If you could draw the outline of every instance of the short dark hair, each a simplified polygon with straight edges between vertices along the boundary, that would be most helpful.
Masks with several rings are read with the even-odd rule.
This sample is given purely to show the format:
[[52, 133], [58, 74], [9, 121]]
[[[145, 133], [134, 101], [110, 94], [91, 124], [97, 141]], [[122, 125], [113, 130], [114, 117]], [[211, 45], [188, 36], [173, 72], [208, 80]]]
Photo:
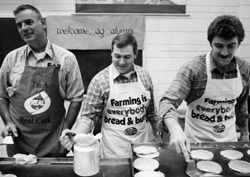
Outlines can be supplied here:
[[113, 51], [114, 47], [115, 44], [117, 48], [122, 48], [127, 46], [130, 45], [132, 46], [134, 54], [137, 54], [137, 41], [135, 37], [130, 33], [124, 33], [117, 35], [112, 41], [111, 48], [111, 52]]
[[230, 39], [234, 37], [238, 37], [238, 39], [239, 45], [244, 39], [245, 35], [243, 26], [240, 20], [236, 16], [228, 15], [223, 15], [219, 16], [212, 21], [207, 31], [207, 38], [210, 43], [211, 44], [214, 37], [217, 36], [221, 38], [228, 39]]
[[27, 9], [29, 9], [33, 11], [37, 14], [38, 19], [42, 19], [42, 16], [39, 10], [35, 7], [31, 5], [28, 4], [24, 4], [19, 6], [13, 11], [14, 16], [15, 14], [15, 17], [18, 13]]

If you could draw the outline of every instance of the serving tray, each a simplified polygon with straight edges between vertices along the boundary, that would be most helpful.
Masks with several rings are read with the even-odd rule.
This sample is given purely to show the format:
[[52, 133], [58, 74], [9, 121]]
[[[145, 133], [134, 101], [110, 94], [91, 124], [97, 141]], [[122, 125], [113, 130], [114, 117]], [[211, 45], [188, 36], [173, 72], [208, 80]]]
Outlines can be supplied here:
[[[164, 173], [166, 177], [189, 177], [187, 176], [196, 177], [208, 176], [210, 175], [205, 173], [198, 170], [196, 167], [197, 160], [189, 163], [188, 164], [185, 160], [182, 154], [177, 154], [174, 148], [167, 143], [132, 143], [132, 149], [135, 147], [145, 145], [156, 147], [160, 153], [159, 157], [155, 158], [160, 164], [159, 168], [155, 170]], [[220, 156], [220, 151], [223, 150], [232, 149], [237, 150], [243, 153], [243, 160], [250, 162], [250, 157], [247, 152], [250, 148], [250, 142], [224, 142], [220, 143], [190, 143], [191, 150], [203, 149], [210, 151], [214, 153], [214, 158], [211, 160], [218, 163], [222, 166], [223, 172], [219, 175], [213, 175], [220, 177], [234, 177], [238, 175], [235, 174], [229, 169], [228, 164], [229, 161], [224, 159]], [[133, 160], [138, 158], [133, 151]], [[131, 168], [135, 171], [132, 173], [137, 174], [138, 170], [134, 168]], [[191, 169], [193, 173], [188, 173]]]
[[[165, 174], [166, 177], [188, 177], [187, 173], [186, 175], [186, 170], [187, 164], [182, 154], [178, 154], [176, 153], [174, 148], [167, 143], [132, 143], [132, 148], [143, 145], [152, 146], [157, 148], [159, 153], [160, 153], [159, 157], [153, 158], [159, 162], [159, 168], [154, 171], [159, 171]], [[133, 151], [133, 160], [137, 159], [138, 158], [136, 154]], [[137, 169], [133, 168], [134, 170], [134, 174], [138, 173], [139, 172]]]
[[[228, 149], [237, 150], [243, 153], [243, 157], [240, 159], [245, 161], [250, 162], [250, 155], [247, 154], [247, 152], [250, 148], [250, 142], [222, 142], [220, 143], [191, 143], [191, 150], [203, 149], [206, 150], [211, 151], [214, 155], [212, 161], [219, 163], [222, 167], [222, 171], [218, 176], [234, 177], [239, 175], [234, 173], [230, 168], [229, 170], [228, 164], [230, 160], [224, 159], [226, 158], [221, 157], [220, 152], [224, 150], [230, 150]], [[201, 171], [196, 168], [196, 164], [197, 162], [195, 159], [193, 163], [192, 160], [189, 164], [188, 162], [187, 170], [187, 174], [191, 177], [205, 176], [205, 174]]]

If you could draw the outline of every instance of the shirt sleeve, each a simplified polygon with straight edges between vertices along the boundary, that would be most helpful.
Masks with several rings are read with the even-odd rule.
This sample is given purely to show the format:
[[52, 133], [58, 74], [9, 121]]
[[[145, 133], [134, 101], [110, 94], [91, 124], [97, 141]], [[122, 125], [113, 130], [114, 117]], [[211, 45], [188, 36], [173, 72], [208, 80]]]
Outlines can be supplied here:
[[184, 64], [179, 70], [175, 78], [167, 90], [164, 94], [159, 103], [159, 114], [163, 119], [168, 118], [173, 118], [177, 120], [178, 118], [178, 114], [175, 110], [181, 105], [182, 101], [186, 99], [186, 98], [189, 94], [190, 93], [193, 80], [193, 71], [191, 67], [193, 65]]
[[10, 82], [8, 78], [8, 76], [10, 73], [10, 67], [8, 62], [10, 58], [9, 59], [9, 55], [7, 55], [4, 60], [1, 67], [0, 74], [0, 99], [9, 99], [8, 93], [7, 90], [8, 86], [10, 86]]
[[154, 97], [154, 93], [153, 84], [150, 76], [148, 74], [149, 90], [151, 98], [150, 103], [149, 101], [149, 106], [146, 113], [147, 115], [147, 120], [150, 122], [158, 122], [160, 119], [160, 117], [159, 117], [155, 101]]
[[239, 68], [240, 70], [243, 87], [242, 93], [240, 95], [237, 99], [237, 103], [235, 106], [236, 121], [236, 125], [240, 127], [244, 127], [246, 124], [246, 119], [250, 118], [249, 117], [248, 103], [249, 91], [250, 90], [249, 85], [250, 84], [249, 82], [250, 64], [248, 63], [244, 60], [239, 59], [238, 62]]
[[245, 84], [243, 84], [243, 90], [241, 94], [237, 99], [237, 103], [235, 107], [236, 119], [236, 125], [238, 125], [240, 127], [244, 127], [246, 123], [246, 119], [249, 118], [248, 107], [248, 102], [247, 104], [249, 93], [249, 82], [247, 82], [245, 86]]
[[76, 123], [81, 122], [85, 123], [86, 124], [90, 127], [91, 130], [93, 130], [94, 126], [97, 122], [100, 117], [107, 101], [107, 96], [104, 95], [106, 95], [103, 91], [104, 88], [100, 82], [97, 78], [98, 77], [94, 77], [90, 83], [88, 87], [88, 90], [86, 95], [84, 99], [82, 108], [81, 113], [76, 122]]
[[83, 99], [84, 88], [81, 74], [80, 69], [78, 63], [74, 54], [70, 54], [66, 57], [65, 61], [64, 66], [63, 66], [65, 70], [62, 71], [64, 75], [62, 78], [62, 84], [64, 89], [62, 90], [61, 91], [65, 93], [65, 99], [71, 102], [81, 102]]

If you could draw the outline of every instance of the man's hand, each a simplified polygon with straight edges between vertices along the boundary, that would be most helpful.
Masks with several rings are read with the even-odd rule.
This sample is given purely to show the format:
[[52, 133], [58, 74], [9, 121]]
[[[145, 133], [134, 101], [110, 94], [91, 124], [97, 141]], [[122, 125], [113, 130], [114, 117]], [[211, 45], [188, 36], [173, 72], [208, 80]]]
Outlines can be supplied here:
[[249, 133], [241, 133], [240, 136], [240, 141], [249, 141]]
[[161, 134], [159, 133], [153, 135], [156, 137], [154, 138], [153, 142], [160, 143], [162, 142]]
[[189, 141], [186, 135], [181, 128], [181, 127], [178, 129], [175, 130], [177, 131], [171, 132], [170, 137], [170, 145], [173, 145], [174, 146], [177, 153], [178, 154], [182, 153], [183, 154], [186, 161], [187, 163], [190, 159], [189, 155], [190, 151], [190, 146]]
[[70, 151], [73, 146], [75, 143], [72, 137], [67, 135], [67, 133], [74, 133], [74, 132], [68, 129], [64, 129], [66, 130], [63, 130], [61, 135], [59, 139], [61, 143], [61, 145], [65, 147], [66, 149]]
[[1, 134], [2, 137], [4, 138], [9, 135], [9, 133], [13, 134], [14, 137], [18, 137], [18, 134], [16, 125], [13, 123], [8, 123], [4, 128]]
[[170, 134], [170, 145], [173, 145], [177, 153], [178, 154], [182, 153], [183, 154], [186, 161], [186, 162], [190, 161], [190, 155], [189, 157], [190, 149], [190, 144], [188, 139], [186, 135], [183, 131], [181, 127], [178, 122], [174, 119], [170, 118], [166, 119], [165, 118], [165, 123], [167, 126], [169, 130]]
[[181, 128], [178, 132], [176, 131], [175, 133], [171, 133], [170, 136], [170, 145], [173, 145], [174, 146], [177, 153], [178, 154], [182, 153], [183, 154], [186, 161], [186, 162], [190, 161], [190, 155], [189, 157], [190, 149], [190, 144], [188, 139], [185, 134], [182, 130]]

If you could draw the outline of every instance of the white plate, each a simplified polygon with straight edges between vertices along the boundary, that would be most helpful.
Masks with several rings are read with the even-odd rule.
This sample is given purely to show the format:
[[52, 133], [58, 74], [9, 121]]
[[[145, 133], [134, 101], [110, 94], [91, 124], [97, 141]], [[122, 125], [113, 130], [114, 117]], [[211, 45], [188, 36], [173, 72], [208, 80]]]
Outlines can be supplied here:
[[155, 158], [158, 157], [160, 153], [157, 151], [157, 152], [150, 154], [135, 154], [139, 157], [151, 158]]
[[159, 167], [159, 162], [157, 160], [149, 158], [138, 158], [134, 161], [133, 165], [134, 167], [135, 168], [140, 171], [153, 171]]
[[192, 150], [190, 155], [191, 155], [192, 158], [196, 160], [212, 160], [212, 159], [214, 156], [214, 154], [210, 151], [199, 149], [201, 150]]
[[162, 172], [150, 171], [141, 171], [137, 173], [133, 176], [136, 177], [165, 177], [165, 176]]
[[233, 160], [228, 163], [229, 168], [235, 171], [243, 174], [248, 174], [249, 176], [250, 172], [250, 163], [242, 160]]
[[157, 148], [152, 146], [149, 146], [144, 145], [140, 146], [134, 147], [134, 149], [133, 149], [136, 154], [149, 154], [156, 153], [157, 152]]
[[239, 151], [235, 150], [224, 150], [220, 152], [220, 155], [225, 158], [230, 160], [234, 160], [241, 159], [243, 157], [243, 153]]
[[210, 173], [219, 174], [222, 172], [222, 168], [221, 165], [215, 162], [211, 161], [200, 161], [195, 165], [197, 165], [197, 169], [201, 170], [201, 171]]

